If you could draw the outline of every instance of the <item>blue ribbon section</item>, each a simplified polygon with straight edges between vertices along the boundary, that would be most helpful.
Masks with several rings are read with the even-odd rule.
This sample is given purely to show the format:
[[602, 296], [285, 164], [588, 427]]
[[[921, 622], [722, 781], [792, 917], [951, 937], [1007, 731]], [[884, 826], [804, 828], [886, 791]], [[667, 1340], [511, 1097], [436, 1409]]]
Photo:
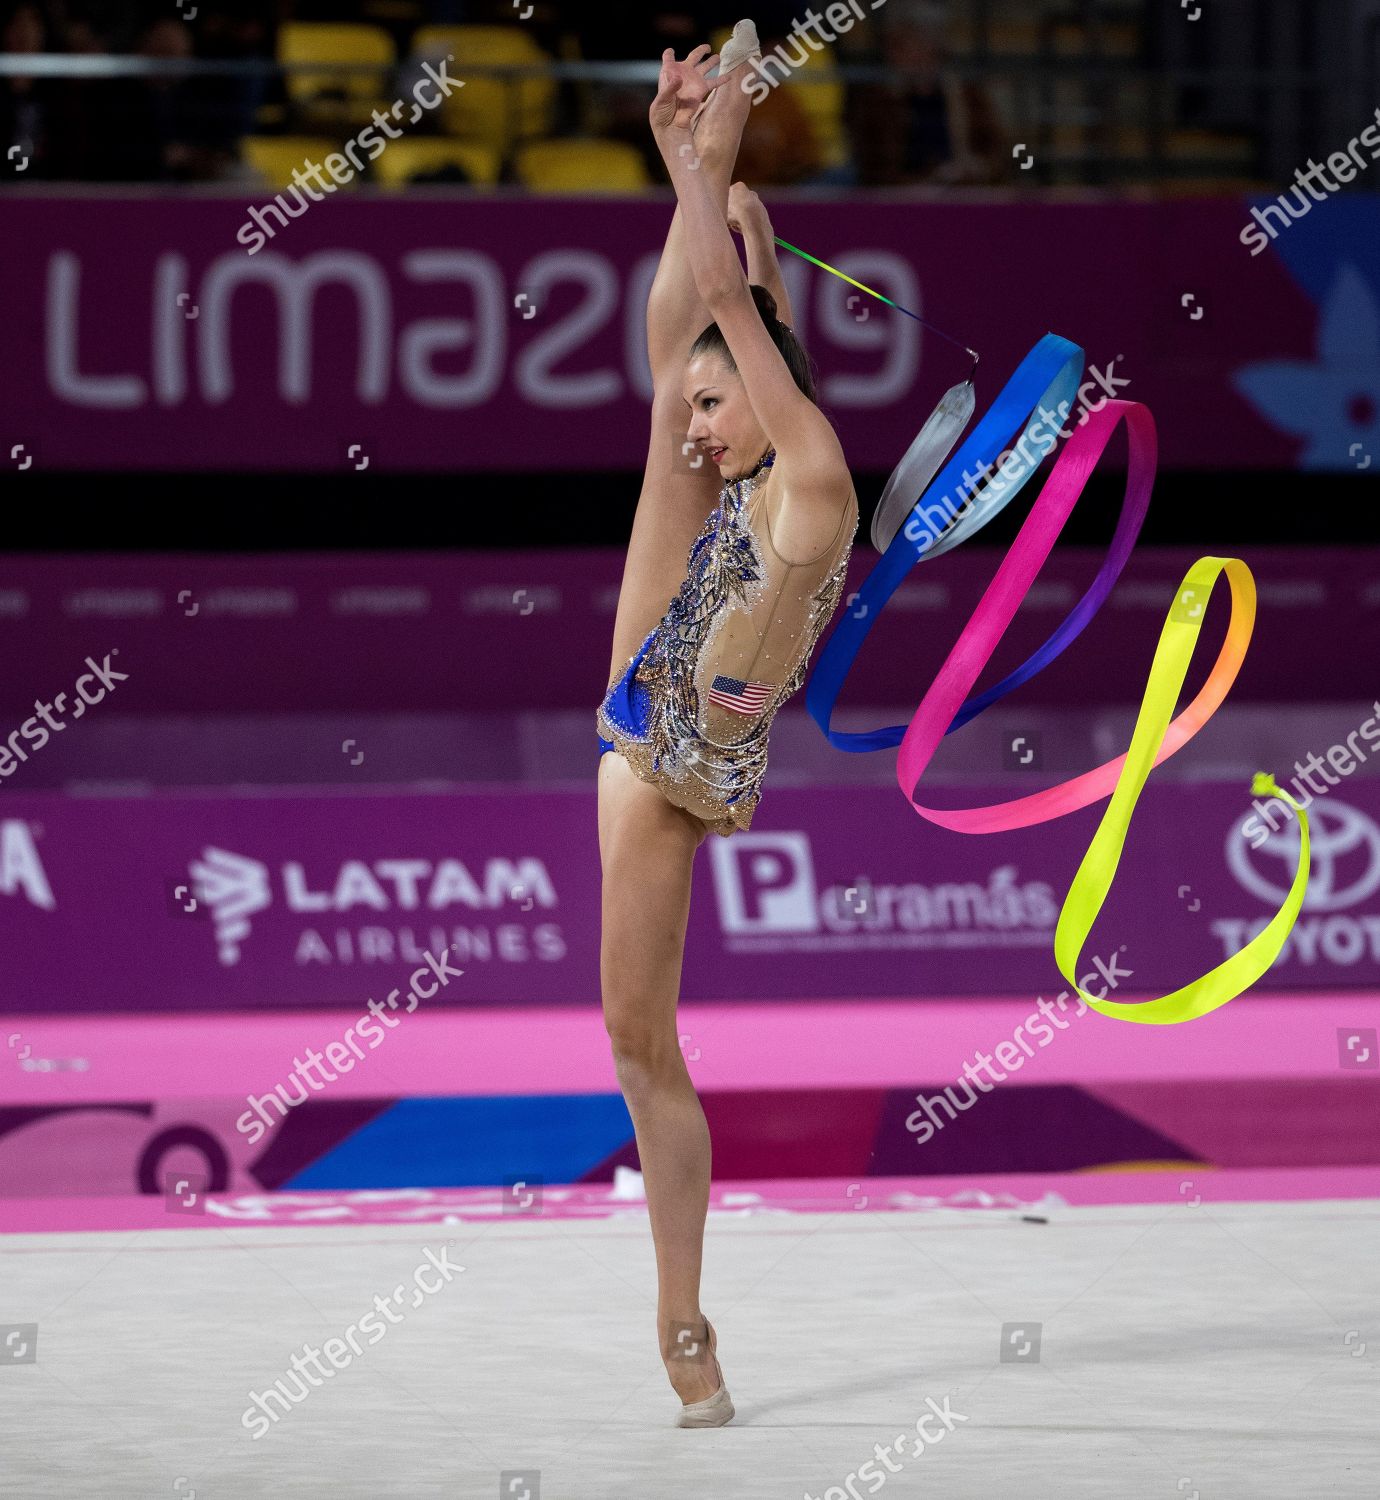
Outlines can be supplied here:
[[[830, 730], [830, 719], [842, 686], [864, 640], [888, 600], [916, 563], [944, 554], [980, 530], [1017, 495], [1055, 445], [1057, 431], [1070, 417], [1083, 372], [1084, 352], [1078, 345], [1050, 332], [1034, 346], [961, 447], [917, 501], [908, 518], [845, 609], [820, 654], [806, 687], [805, 706], [833, 747], [854, 754], [900, 745], [908, 727], [907, 723], [855, 733]], [[963, 705], [949, 730], [959, 727], [1052, 659], [1057, 635], [999, 685]], [[1009, 448], [1012, 456], [974, 496], [974, 476], [983, 474]]]

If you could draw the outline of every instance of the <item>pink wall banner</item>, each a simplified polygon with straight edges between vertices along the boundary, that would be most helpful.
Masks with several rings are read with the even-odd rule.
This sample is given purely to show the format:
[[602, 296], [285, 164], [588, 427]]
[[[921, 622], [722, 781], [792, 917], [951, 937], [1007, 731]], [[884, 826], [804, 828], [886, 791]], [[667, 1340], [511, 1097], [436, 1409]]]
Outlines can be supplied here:
[[[237, 237], [255, 200], [127, 195], [57, 196], [12, 192], [6, 197], [7, 259], [0, 300], [8, 356], [0, 365], [5, 447], [24, 468], [385, 472], [642, 468], [650, 393], [643, 324], [646, 296], [670, 215], [670, 199], [381, 198], [361, 193], [324, 201], [252, 254]], [[1257, 258], [1238, 243], [1250, 206], [1236, 197], [1157, 203], [908, 202], [862, 196], [840, 201], [783, 197], [773, 204], [777, 233], [969, 342], [981, 352], [980, 408], [1039, 336], [1054, 330], [1084, 347], [1094, 390], [1148, 403], [1160, 427], [1162, 463], [1169, 467], [1356, 467], [1345, 442], [1360, 418], [1344, 376], [1376, 289], [1335, 247], [1371, 243], [1351, 228], [1354, 205], [1325, 203]], [[855, 468], [887, 471], [898, 461], [940, 392], [967, 373], [963, 354], [839, 279], [785, 255], [795, 321], [822, 373], [821, 399]]]
[[[446, 796], [6, 796], [0, 816], [0, 934], [7, 1013], [335, 1007], [397, 1006], [598, 1004], [599, 891], [595, 795], [590, 791], [478, 791]], [[905, 997], [1059, 993], [1051, 946], [1057, 913], [1102, 808], [1010, 834], [968, 838], [921, 823], [892, 788], [768, 788], [750, 832], [708, 839], [699, 851], [682, 989], [687, 1000]], [[1086, 949], [1091, 978], [1137, 994], [1165, 992], [1236, 951], [1273, 915], [1290, 881], [1295, 832], [1278, 818], [1268, 825], [1241, 784], [1151, 782], [1133, 822], [1118, 882]], [[1312, 806], [1313, 872], [1308, 899], [1283, 955], [1261, 985], [1312, 989], [1380, 986], [1380, 780], [1333, 775]], [[964, 804], [1014, 795], [1015, 772], [1004, 786], [960, 788]]]

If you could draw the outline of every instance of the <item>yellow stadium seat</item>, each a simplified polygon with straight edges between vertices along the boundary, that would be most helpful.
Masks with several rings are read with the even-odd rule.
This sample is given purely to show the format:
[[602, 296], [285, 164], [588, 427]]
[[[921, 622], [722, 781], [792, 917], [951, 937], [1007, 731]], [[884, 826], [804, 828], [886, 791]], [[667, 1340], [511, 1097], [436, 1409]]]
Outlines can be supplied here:
[[277, 57], [283, 63], [383, 64], [383, 69], [294, 72], [286, 73], [286, 90], [291, 103], [309, 119], [328, 119], [362, 123], [369, 119], [372, 109], [388, 100], [389, 69], [396, 65], [396, 48], [387, 31], [370, 25], [287, 22], [279, 28]]
[[651, 184], [644, 159], [634, 147], [623, 143], [580, 138], [569, 138], [531, 143], [518, 149], [515, 159], [516, 174], [522, 183], [538, 192], [553, 193], [639, 192]]
[[[825, 168], [841, 165], [849, 159], [848, 137], [844, 126], [845, 86], [841, 79], [827, 76], [836, 68], [832, 50], [822, 42], [818, 51], [811, 48], [808, 41], [786, 38], [785, 57], [792, 61], [803, 51], [807, 54], [803, 61], [793, 67], [785, 84], [808, 117], [821, 154], [822, 163]], [[732, 34], [731, 27], [712, 32], [710, 44], [718, 53]], [[780, 65], [768, 67], [767, 76], [773, 80], [781, 78]]]
[[415, 32], [412, 45], [415, 56], [454, 56], [447, 73], [464, 82], [440, 106], [443, 127], [449, 135], [486, 144], [505, 156], [517, 141], [543, 136], [551, 130], [556, 94], [555, 81], [547, 76], [512, 80], [466, 71], [470, 65], [540, 67], [553, 61], [522, 28], [507, 26], [460, 25], [424, 27]]
[[474, 183], [488, 185], [498, 181], [501, 160], [496, 152], [480, 144], [435, 137], [392, 140], [373, 164], [372, 174], [375, 181], [389, 188], [403, 188], [416, 174], [432, 172], [451, 164], [460, 166]]
[[292, 171], [309, 163], [320, 165], [327, 180], [332, 180], [324, 171], [324, 164], [327, 156], [340, 150], [340, 143], [334, 138], [310, 136], [248, 136], [241, 143], [243, 160], [263, 177], [274, 190], [292, 186]]

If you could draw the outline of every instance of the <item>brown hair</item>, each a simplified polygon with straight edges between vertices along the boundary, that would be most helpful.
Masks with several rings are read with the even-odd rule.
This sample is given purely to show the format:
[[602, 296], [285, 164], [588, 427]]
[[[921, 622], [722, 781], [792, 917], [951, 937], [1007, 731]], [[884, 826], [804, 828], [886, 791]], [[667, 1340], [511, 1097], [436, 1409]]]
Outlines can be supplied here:
[[[758, 284], [750, 284], [750, 292], [765, 326], [800, 390], [813, 403], [818, 401], [813, 368], [809, 357], [792, 330], [778, 317], [775, 299], [766, 288]], [[689, 357], [693, 358], [706, 354], [718, 354], [735, 373], [737, 368], [727, 342], [716, 322], [703, 329], [690, 348]]]

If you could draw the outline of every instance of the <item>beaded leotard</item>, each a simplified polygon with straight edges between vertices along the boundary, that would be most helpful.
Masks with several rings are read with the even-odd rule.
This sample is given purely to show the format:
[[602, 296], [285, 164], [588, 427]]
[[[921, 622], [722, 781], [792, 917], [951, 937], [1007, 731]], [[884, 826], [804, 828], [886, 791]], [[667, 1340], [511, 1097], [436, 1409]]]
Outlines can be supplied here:
[[821, 554], [802, 562], [790, 562], [776, 551], [763, 498], [766, 474], [776, 456], [770, 449], [751, 474], [724, 485], [718, 504], [690, 547], [686, 577], [664, 614], [608, 690], [595, 715], [601, 747], [618, 749], [638, 777], [656, 785], [673, 804], [689, 810], [722, 836], [748, 827], [761, 793], [770, 724], [779, 706], [803, 684], [811, 651], [840, 601], [857, 521], [856, 503], [850, 493], [834, 537]]

